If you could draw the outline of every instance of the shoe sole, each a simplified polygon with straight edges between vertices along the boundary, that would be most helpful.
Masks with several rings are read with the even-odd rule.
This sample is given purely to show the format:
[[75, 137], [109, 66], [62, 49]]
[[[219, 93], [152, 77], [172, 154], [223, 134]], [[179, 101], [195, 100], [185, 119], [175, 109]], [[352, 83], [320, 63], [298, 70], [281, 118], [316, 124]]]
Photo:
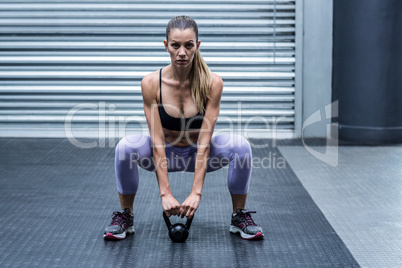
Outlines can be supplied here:
[[126, 238], [126, 234], [133, 234], [135, 231], [133, 227], [128, 227], [124, 232], [120, 234], [116, 234], [108, 233], [104, 234], [104, 239], [109, 240], [121, 240]]
[[257, 234], [252, 235], [244, 233], [241, 229], [235, 226], [231, 225], [230, 228], [230, 232], [233, 234], [240, 233], [241, 238], [248, 240], [258, 239], [262, 239], [264, 236], [264, 234], [260, 232], [255, 233]]

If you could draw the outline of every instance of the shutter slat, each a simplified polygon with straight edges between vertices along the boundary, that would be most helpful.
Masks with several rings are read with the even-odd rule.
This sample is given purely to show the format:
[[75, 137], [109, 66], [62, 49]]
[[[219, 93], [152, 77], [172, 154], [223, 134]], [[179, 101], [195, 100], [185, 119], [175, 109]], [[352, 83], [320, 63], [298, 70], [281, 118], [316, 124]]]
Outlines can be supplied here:
[[[82, 18], [78, 20], [76, 19], [57, 19], [56, 22], [53, 18], [47, 19], [34, 19], [32, 18], [28, 19], [22, 18], [16, 19], [0, 19], [0, 25], [9, 26], [56, 26], [71, 27], [84, 26], [86, 25], [107, 27], [111, 26], [126, 27], [146, 27], [144, 28], [155, 27], [162, 28], [166, 26], [166, 19], [110, 19], [106, 20], [102, 18], [98, 19]], [[283, 27], [283, 25], [294, 25], [296, 20], [282, 19], [284, 20], [261, 19], [240, 19], [235, 22], [225, 19], [199, 19], [197, 22], [198, 27], [220, 27], [224, 26], [231, 27], [241, 27], [245, 26], [262, 27], [272, 27], [276, 24], [276, 27]]]
[[[23, 10], [21, 11], [8, 11], [0, 14], [0, 18], [56, 18], [91, 18], [114, 19], [141, 18], [148, 19], [149, 17], [158, 18], [171, 18], [177, 15], [177, 12], [173, 11], [155, 12], [145, 10], [139, 11], [134, 10], [108, 11], [98, 11], [100, 10], [92, 11], [72, 10], [67, 12], [65, 11], [58, 11], [56, 10], [49, 12], [38, 10], [34, 12]], [[263, 12], [256, 11], [248, 12], [235, 11], [229, 12], [224, 12], [217, 10], [212, 10], [207, 12], [193, 11], [186, 11], [186, 15], [193, 17], [197, 17], [201, 19], [209, 18], [207, 19], [216, 18], [221, 19], [226, 18], [230, 19], [234, 17], [239, 19], [270, 18], [293, 18], [295, 13], [284, 10], [278, 10], [274, 12], [271, 10], [266, 10]]]
[[[32, 49], [30, 50], [39, 49], [90, 49], [120, 49], [124, 48], [131, 49], [152, 49], [161, 50], [161, 42], [84, 42], [54, 42], [38, 41], [34, 42], [24, 41], [19, 41], [9, 42], [5, 41], [0, 43], [0, 48], [3, 49], [9, 48], [16, 49]], [[223, 47], [225, 50], [232, 49], [257, 49], [266, 50], [275, 48], [276, 49], [294, 49], [295, 44], [290, 42], [284, 43], [286, 42], [240, 42], [227, 44], [227, 42], [203, 42], [202, 45], [203, 52], [210, 50], [222, 49]]]
[[110, 3], [110, 1], [106, 2], [98, 1], [91, 3], [83, 1], [70, 3], [58, 3], [54, 2], [44, 3], [33, 3], [29, 2], [19, 3], [14, 2], [8, 3], [4, 2], [0, 3], [0, 10], [27, 10], [31, 11], [40, 10], [126, 10], [142, 10], [165, 11], [173, 10], [184, 11], [190, 10], [197, 11], [212, 11], [216, 10], [235, 11], [271, 10], [295, 10], [295, 4], [276, 4], [272, 1], [265, 4], [263, 3], [246, 3], [243, 1], [224, 4], [212, 4], [209, 2], [193, 2], [189, 1], [184, 4], [180, 3], [155, 1], [152, 4], [144, 3], [145, 1], [131, 2], [133, 3], [127, 2], [122, 3], [116, 2]]

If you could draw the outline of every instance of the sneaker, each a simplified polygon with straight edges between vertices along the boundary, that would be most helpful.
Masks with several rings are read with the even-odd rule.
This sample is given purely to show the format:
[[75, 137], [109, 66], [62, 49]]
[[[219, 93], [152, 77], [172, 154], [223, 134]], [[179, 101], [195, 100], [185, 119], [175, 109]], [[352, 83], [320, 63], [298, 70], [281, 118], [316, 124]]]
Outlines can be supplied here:
[[112, 221], [110, 225], [105, 228], [104, 234], [104, 238], [110, 240], [118, 240], [126, 238], [126, 233], [130, 233], [131, 234], [135, 232], [134, 228], [133, 227], [133, 220], [134, 216], [130, 215], [130, 209], [126, 209], [122, 212], [118, 212], [118, 211], [113, 212], [112, 217]]
[[249, 211], [240, 209], [236, 209], [236, 213], [232, 218], [230, 228], [230, 232], [233, 233], [240, 233], [241, 237], [244, 239], [259, 239], [264, 237], [264, 235], [261, 227], [254, 223], [254, 221], [251, 216], [250, 214], [252, 213], [256, 213], [256, 211]]

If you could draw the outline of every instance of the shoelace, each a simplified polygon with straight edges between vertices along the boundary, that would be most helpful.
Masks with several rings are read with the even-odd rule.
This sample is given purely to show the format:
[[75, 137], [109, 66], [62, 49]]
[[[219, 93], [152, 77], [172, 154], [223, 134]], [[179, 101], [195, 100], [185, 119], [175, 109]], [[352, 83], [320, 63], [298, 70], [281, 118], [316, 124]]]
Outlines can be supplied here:
[[116, 211], [110, 216], [112, 217], [112, 221], [111, 225], [120, 225], [122, 221], [126, 220], [127, 219], [126, 215], [123, 214], [123, 213]]
[[251, 213], [256, 213], [256, 211], [250, 211], [243, 213], [239, 214], [241, 218], [245, 220], [247, 226], [251, 226], [256, 225], [250, 214]]

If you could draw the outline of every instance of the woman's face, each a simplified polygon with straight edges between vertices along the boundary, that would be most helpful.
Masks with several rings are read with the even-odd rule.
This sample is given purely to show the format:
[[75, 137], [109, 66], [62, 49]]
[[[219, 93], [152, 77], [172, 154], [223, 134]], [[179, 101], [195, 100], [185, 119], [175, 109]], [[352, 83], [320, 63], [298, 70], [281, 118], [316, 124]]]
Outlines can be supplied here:
[[191, 66], [196, 51], [199, 47], [201, 42], [199, 39], [196, 44], [196, 38], [194, 30], [190, 28], [183, 30], [175, 28], [171, 30], [169, 36], [169, 41], [164, 40], [165, 47], [170, 55], [172, 65], [179, 67], [184, 67]]

